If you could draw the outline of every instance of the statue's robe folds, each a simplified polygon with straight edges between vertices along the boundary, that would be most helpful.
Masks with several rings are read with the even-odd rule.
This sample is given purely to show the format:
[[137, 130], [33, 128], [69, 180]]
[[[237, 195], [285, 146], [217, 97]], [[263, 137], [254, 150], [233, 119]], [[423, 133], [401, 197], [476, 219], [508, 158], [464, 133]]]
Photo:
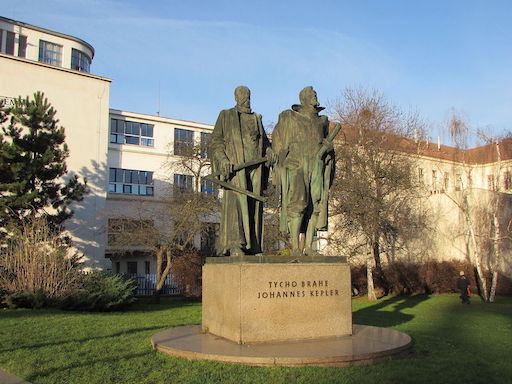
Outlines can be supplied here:
[[[219, 172], [221, 163], [227, 161], [236, 166], [264, 156], [269, 143], [261, 121], [261, 115], [254, 113], [246, 114], [241, 120], [241, 113], [235, 108], [221, 111], [215, 125], [210, 144], [209, 153], [212, 160], [213, 173]], [[229, 254], [229, 250], [233, 248], [240, 248], [247, 254], [255, 254], [261, 252], [263, 229], [263, 203], [245, 195], [226, 189], [223, 196], [222, 212], [218, 246], [218, 252], [222, 255]], [[238, 171], [228, 179], [219, 175], [220, 179], [243, 189], [248, 190], [260, 195], [265, 188], [268, 177], [268, 171], [263, 164], [242, 169]], [[248, 120], [253, 128], [250, 132], [241, 126], [241, 122], [247, 124]]]
[[327, 230], [328, 224], [328, 192], [334, 176], [334, 150], [329, 151], [322, 157], [317, 157], [329, 130], [329, 122], [327, 116], [320, 116], [316, 113], [300, 113], [303, 107], [295, 104], [291, 109], [282, 112], [272, 134], [272, 149], [279, 159], [274, 168], [273, 180], [281, 196], [280, 230], [286, 234], [289, 230], [288, 224], [291, 219], [302, 217], [302, 233], [307, 227], [307, 222], [312, 214], [319, 214], [316, 226], [316, 230]]

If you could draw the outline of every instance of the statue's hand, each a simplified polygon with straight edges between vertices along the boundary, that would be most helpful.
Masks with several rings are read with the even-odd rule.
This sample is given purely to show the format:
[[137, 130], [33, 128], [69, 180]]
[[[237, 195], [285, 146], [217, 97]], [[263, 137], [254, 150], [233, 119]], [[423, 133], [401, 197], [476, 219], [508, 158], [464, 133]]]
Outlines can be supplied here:
[[276, 153], [271, 149], [273, 148], [268, 148], [266, 152], [267, 162], [267, 166], [274, 166], [278, 161], [278, 157]]
[[233, 171], [234, 166], [229, 160], [225, 160], [220, 163], [220, 165], [219, 170], [221, 174], [222, 175], [226, 178], [230, 178], [229, 177]]
[[300, 164], [298, 160], [296, 159], [291, 158], [287, 158], [284, 162], [284, 166], [287, 168], [299, 168]]

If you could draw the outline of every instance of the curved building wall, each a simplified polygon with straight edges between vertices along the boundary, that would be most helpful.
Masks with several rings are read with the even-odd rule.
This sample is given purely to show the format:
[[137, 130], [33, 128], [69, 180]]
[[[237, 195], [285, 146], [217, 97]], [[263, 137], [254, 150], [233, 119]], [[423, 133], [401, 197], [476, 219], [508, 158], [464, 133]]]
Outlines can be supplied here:
[[0, 17], [0, 53], [7, 54], [66, 68], [80, 71], [90, 73], [90, 65], [94, 56], [94, 48], [86, 42], [78, 38], [6, 18]]

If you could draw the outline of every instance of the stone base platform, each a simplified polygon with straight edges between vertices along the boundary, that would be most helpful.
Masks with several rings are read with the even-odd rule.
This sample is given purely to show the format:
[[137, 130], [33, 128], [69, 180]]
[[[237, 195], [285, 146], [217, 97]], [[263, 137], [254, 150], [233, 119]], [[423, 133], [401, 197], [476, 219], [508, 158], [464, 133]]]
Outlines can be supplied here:
[[159, 333], [152, 337], [153, 348], [162, 353], [173, 356], [196, 360], [208, 360], [221, 362], [245, 364], [255, 366], [334, 366], [341, 367], [357, 365], [368, 365], [396, 358], [412, 347], [412, 338], [406, 334], [391, 329], [360, 325], [353, 325], [353, 335], [300, 341], [280, 342], [257, 344], [241, 344], [207, 333], [201, 333], [201, 326], [189, 326], [173, 328]]

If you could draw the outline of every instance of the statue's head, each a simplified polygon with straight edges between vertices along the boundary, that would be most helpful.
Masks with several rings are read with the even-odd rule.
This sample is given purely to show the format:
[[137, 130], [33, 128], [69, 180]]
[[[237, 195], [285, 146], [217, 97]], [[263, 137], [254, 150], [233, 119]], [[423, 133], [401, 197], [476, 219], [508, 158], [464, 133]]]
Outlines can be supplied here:
[[235, 90], [234, 92], [235, 98], [237, 105], [241, 107], [250, 109], [251, 105], [250, 104], [250, 91], [248, 87], [244, 86], [238, 86]]
[[299, 98], [301, 105], [306, 106], [318, 107], [319, 103], [317, 98], [317, 94], [315, 90], [314, 90], [312, 86], [307, 86], [301, 90], [300, 95], [299, 93]]

